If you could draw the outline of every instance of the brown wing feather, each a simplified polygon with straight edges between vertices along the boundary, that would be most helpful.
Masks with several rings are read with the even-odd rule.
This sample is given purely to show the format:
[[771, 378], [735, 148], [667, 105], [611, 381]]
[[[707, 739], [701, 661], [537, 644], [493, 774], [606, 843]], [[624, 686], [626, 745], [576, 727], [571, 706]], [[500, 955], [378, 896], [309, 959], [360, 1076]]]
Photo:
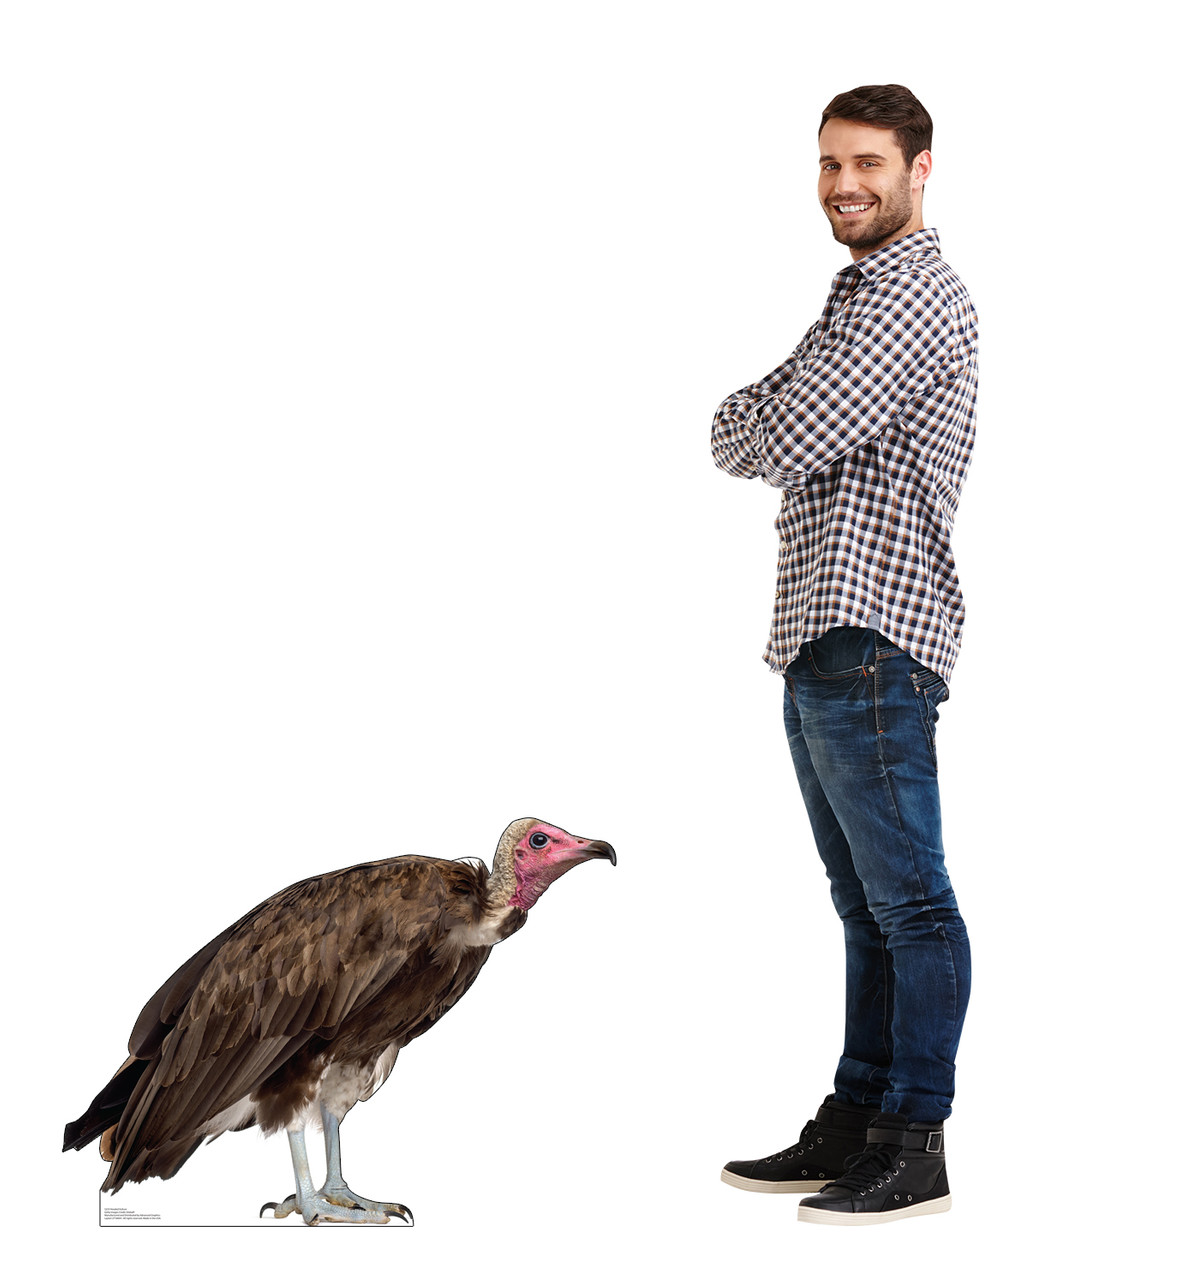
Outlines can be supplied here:
[[174, 1174], [223, 1111], [253, 1095], [259, 1122], [269, 1129], [285, 1124], [316, 1081], [300, 1079], [332, 1056], [357, 1055], [368, 1061], [392, 1043], [404, 1044], [427, 1029], [470, 987], [489, 949], [448, 950], [444, 942], [455, 924], [477, 923], [483, 908], [487, 872], [474, 865], [418, 857], [369, 863], [299, 882], [262, 903], [191, 958], [156, 993], [137, 1020], [130, 1042], [131, 1063], [142, 1071], [132, 1082], [114, 1134], [104, 1135], [114, 1158], [105, 1189], [117, 1189], [124, 1181]]

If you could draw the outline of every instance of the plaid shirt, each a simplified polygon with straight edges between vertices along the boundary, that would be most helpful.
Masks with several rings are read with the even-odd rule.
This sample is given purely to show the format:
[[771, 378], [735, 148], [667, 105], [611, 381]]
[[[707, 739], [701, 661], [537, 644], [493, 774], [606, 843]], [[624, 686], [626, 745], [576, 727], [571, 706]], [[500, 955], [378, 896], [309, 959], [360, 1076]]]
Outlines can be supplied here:
[[973, 444], [976, 390], [976, 317], [965, 287], [941, 259], [935, 230], [919, 230], [875, 251], [837, 274], [823, 313], [787, 361], [767, 377], [727, 398], [718, 409], [712, 428], [712, 451], [718, 467], [738, 477], [757, 477], [784, 492], [777, 522], [780, 546], [774, 614], [765, 661], [781, 673], [805, 643], [835, 626], [871, 626], [948, 682], [959, 651], [964, 608], [949, 537]]

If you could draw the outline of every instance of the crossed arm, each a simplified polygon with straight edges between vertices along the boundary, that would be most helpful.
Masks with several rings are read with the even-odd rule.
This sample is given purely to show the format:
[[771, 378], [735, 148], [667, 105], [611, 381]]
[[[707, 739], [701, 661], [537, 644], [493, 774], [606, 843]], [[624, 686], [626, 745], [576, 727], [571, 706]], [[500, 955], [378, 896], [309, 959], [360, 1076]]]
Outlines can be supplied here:
[[920, 278], [900, 277], [863, 290], [846, 302], [829, 330], [819, 337], [813, 328], [784, 364], [759, 381], [727, 397], [718, 408], [712, 427], [712, 453], [718, 466], [734, 476], [759, 477], [776, 488], [801, 488], [811, 473], [822, 471], [876, 437], [901, 412], [908, 401], [953, 374], [956, 344], [952, 321], [933, 284]]

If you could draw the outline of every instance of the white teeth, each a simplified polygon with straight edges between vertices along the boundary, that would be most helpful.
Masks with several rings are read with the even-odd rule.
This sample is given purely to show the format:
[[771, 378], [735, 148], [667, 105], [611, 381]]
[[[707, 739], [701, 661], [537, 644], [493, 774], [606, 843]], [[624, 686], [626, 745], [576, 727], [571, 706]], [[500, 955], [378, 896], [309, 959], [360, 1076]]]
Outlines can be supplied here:
[[843, 213], [858, 212], [864, 211], [870, 207], [869, 203], [849, 205], [837, 205], [838, 211]]

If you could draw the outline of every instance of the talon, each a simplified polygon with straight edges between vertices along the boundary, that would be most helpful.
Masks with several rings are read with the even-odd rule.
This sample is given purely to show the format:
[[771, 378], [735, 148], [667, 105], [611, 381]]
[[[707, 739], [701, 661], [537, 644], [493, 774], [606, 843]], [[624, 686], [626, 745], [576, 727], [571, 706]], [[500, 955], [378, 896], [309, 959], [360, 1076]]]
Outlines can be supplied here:
[[291, 1212], [300, 1212], [295, 1196], [291, 1195], [281, 1202], [265, 1202], [259, 1212], [260, 1219], [268, 1209], [272, 1211], [276, 1219], [286, 1218]]
[[414, 1226], [414, 1220], [410, 1211], [404, 1206], [398, 1206], [398, 1210], [389, 1208], [385, 1210], [388, 1217], [393, 1217], [405, 1222], [407, 1225]]

